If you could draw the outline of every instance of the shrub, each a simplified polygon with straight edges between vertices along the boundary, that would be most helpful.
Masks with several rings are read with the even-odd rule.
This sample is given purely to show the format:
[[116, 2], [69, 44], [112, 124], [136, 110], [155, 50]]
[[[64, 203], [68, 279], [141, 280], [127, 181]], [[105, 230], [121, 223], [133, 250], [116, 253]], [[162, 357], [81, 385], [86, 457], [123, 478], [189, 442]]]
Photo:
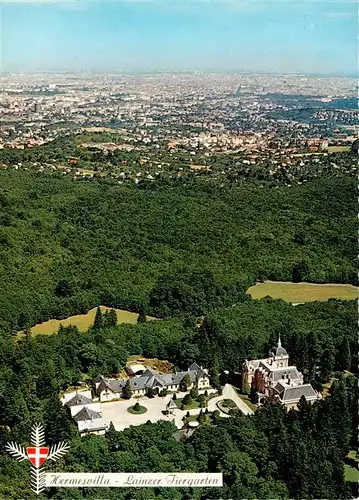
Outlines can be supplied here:
[[243, 394], [250, 395], [251, 389], [247, 381], [248, 380], [244, 380], [244, 381], [242, 385], [242, 390]]
[[198, 423], [202, 425], [203, 424], [206, 422], [206, 418], [203, 412], [201, 410], [200, 414], [199, 414], [197, 419]]
[[198, 399], [197, 399], [200, 404], [204, 404], [206, 401], [206, 397], [202, 394], [198, 396]]
[[151, 388], [147, 388], [146, 393], [147, 397], [152, 398], [155, 396], [155, 391]]
[[190, 395], [188, 393], [183, 399], [183, 403], [184, 405], [188, 405], [192, 403], [193, 400], [192, 399]]
[[190, 391], [190, 396], [195, 400], [199, 397], [198, 390], [197, 388], [193, 387]]
[[222, 405], [227, 408], [231, 408], [233, 409], [237, 407], [235, 403], [230, 399], [225, 399], [224, 401], [223, 399]]
[[125, 399], [130, 399], [132, 395], [132, 391], [130, 386], [130, 382], [131, 381], [127, 380], [125, 385], [122, 390], [122, 398]]
[[191, 384], [191, 379], [189, 375], [187, 373], [181, 381], [180, 384], [180, 390], [184, 392], [188, 390], [188, 388]]

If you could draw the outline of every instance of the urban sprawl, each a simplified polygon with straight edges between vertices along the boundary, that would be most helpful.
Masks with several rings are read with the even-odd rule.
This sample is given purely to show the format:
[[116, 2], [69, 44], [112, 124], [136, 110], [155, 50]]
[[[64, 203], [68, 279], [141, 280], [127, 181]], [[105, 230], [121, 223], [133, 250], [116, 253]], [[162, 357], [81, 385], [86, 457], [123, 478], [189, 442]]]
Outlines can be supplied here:
[[[2, 77], [2, 90], [0, 148], [4, 150], [2, 168], [49, 170], [58, 170], [77, 178], [109, 175], [119, 182], [149, 182], [168, 177], [179, 178], [191, 175], [217, 179], [224, 176], [232, 181], [254, 169], [259, 180], [266, 177], [300, 183], [308, 181], [311, 165], [318, 163], [332, 169], [339, 168], [332, 154], [346, 151], [357, 137], [358, 112], [356, 99], [357, 85], [355, 79], [334, 77], [313, 77], [297, 75], [227, 74], [209, 74], [180, 72], [175, 74], [102, 75], [96, 74], [7, 74]], [[54, 147], [48, 155], [41, 156], [37, 151], [47, 151], [39, 147], [52, 142]], [[16, 156], [16, 150], [29, 150], [27, 155]], [[347, 164], [341, 168], [349, 170], [357, 166]], [[297, 176], [299, 169], [304, 174]]]

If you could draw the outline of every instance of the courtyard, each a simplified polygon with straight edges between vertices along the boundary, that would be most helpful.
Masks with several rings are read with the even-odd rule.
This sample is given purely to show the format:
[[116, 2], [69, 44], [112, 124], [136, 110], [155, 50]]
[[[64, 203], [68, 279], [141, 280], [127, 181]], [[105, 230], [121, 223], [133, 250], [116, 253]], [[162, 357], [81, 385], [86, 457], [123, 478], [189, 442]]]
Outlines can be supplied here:
[[[149, 421], [153, 423], [162, 420], [173, 422], [180, 430], [183, 426], [183, 418], [187, 415], [187, 410], [176, 409], [173, 414], [167, 415], [165, 412], [167, 404], [172, 398], [174, 394], [170, 394], [164, 397], [155, 396], [154, 398], [149, 398], [145, 396], [140, 398], [132, 398], [128, 400], [122, 400], [103, 403], [101, 405], [103, 419], [107, 422], [112, 422], [117, 431], [121, 431], [127, 428], [131, 425], [141, 425]], [[223, 387], [223, 394], [210, 399], [207, 406], [209, 413], [218, 410], [217, 403], [222, 400], [227, 399], [232, 399], [244, 414], [253, 414], [252, 410], [241, 400], [231, 385], [228, 384]], [[132, 414], [127, 410], [134, 405], [137, 401], [148, 410], [142, 414]], [[198, 415], [202, 409], [200, 408], [189, 410], [190, 415]], [[178, 399], [182, 398], [188, 393], [179, 391], [176, 395]], [[220, 411], [221, 416], [226, 418], [229, 416]]]

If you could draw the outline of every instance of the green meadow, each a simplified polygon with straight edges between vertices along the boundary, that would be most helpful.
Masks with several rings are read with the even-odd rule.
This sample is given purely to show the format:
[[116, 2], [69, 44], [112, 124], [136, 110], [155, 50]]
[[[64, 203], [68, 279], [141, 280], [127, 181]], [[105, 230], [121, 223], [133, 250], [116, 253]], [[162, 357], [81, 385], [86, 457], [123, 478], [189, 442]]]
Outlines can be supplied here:
[[[43, 323], [39, 323], [32, 327], [31, 330], [32, 335], [50, 335], [58, 332], [60, 325], [64, 327], [71, 326], [77, 326], [81, 332], [85, 332], [93, 325], [97, 308], [90, 309], [87, 314], [75, 315], [62, 320], [52, 319]], [[117, 317], [118, 324], [123, 323], [136, 324], [139, 314], [119, 309], [115, 309]], [[106, 306], [100, 306], [102, 313], [112, 309]], [[147, 320], [153, 320], [157, 318], [147, 316]], [[23, 335], [23, 330], [18, 334]]]
[[331, 298], [346, 300], [353, 300], [357, 299], [359, 295], [358, 288], [349, 284], [325, 284], [303, 283], [265, 281], [262, 283], [258, 283], [247, 290], [247, 294], [254, 299], [260, 299], [269, 296], [275, 299], [281, 299], [292, 303], [296, 303], [316, 301], [326, 301]]

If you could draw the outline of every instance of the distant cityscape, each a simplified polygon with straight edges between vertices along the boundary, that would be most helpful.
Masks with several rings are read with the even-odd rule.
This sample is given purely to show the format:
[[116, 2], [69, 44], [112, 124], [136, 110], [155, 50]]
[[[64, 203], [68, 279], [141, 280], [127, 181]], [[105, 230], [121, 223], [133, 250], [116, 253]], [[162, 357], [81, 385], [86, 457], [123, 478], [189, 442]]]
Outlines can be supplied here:
[[[287, 176], [287, 185], [291, 184], [298, 171], [302, 172], [299, 183], [307, 181], [313, 163], [328, 163], [328, 154], [347, 151], [358, 135], [357, 81], [347, 77], [309, 77], [300, 75], [183, 73], [169, 74], [45, 74], [5, 74], [0, 85], [2, 89], [0, 147], [3, 151], [3, 167], [58, 171], [76, 178], [110, 175], [120, 182], [152, 181], [159, 177], [183, 177], [187, 171], [194, 175], [212, 175], [218, 180], [225, 172], [227, 176], [233, 165], [232, 178], [240, 172], [252, 171], [254, 166], [264, 168], [264, 176], [280, 177]], [[30, 151], [54, 141], [65, 154], [55, 157], [52, 151], [43, 157], [31, 156]], [[30, 157], [20, 157], [5, 154], [5, 150], [29, 150]], [[64, 149], [62, 140], [72, 140], [77, 137], [76, 147]], [[346, 163], [343, 168], [348, 172], [356, 166]]]
[[[329, 136], [332, 144], [349, 141], [357, 134], [356, 80], [348, 78], [318, 78], [291, 75], [275, 76], [271, 75], [195, 74], [119, 75], [34, 74], [3, 75], [1, 86], [3, 99], [1, 104], [2, 120], [0, 143], [2, 147], [32, 146], [41, 144], [74, 130], [89, 127], [126, 128], [130, 133], [129, 143], [146, 143], [155, 142], [163, 139], [194, 148], [199, 145], [209, 151], [240, 149], [250, 151], [267, 148], [275, 138], [282, 147], [298, 147], [309, 139], [318, 139]], [[298, 116], [302, 108], [313, 111], [306, 116]]]

